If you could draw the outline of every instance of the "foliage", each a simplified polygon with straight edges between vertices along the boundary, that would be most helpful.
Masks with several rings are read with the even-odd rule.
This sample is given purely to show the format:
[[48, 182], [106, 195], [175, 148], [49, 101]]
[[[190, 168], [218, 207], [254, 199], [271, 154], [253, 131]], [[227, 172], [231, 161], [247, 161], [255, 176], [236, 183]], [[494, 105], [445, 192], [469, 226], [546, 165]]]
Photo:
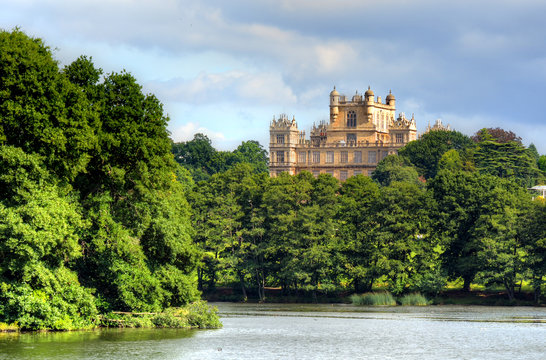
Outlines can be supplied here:
[[541, 155], [538, 160], [537, 163], [537, 165], [540, 170], [544, 172], [546, 172], [546, 155]]
[[474, 156], [476, 167], [481, 173], [494, 175], [498, 177], [506, 178], [515, 180], [523, 186], [533, 186], [540, 179], [542, 175], [539, 170], [536, 161], [523, 145], [515, 141], [502, 143], [487, 140], [478, 143]]
[[27, 153], [35, 153], [42, 156], [46, 165], [62, 180], [71, 180], [84, 171], [90, 159], [89, 152], [96, 148], [97, 142], [95, 131], [97, 116], [92, 110], [92, 106], [78, 87], [70, 83], [66, 77], [60, 74], [57, 63], [51, 56], [51, 51], [41, 39], [30, 38], [19, 29], [9, 32], [0, 30], [0, 143], [19, 147]]
[[392, 306], [396, 305], [396, 301], [390, 292], [370, 292], [359, 295], [355, 294], [350, 297], [351, 301], [354, 305], [377, 306]]
[[24, 329], [71, 329], [95, 326], [98, 310], [159, 311], [167, 307], [187, 304], [199, 298], [194, 274], [201, 254], [192, 241], [193, 232], [186, 194], [193, 186], [192, 181], [174, 160], [162, 105], [153, 94], [142, 94], [142, 88], [133, 76], [126, 72], [108, 74], [101, 79], [102, 70], [95, 68], [90, 58], [83, 56], [61, 70], [43, 40], [30, 38], [18, 29], [11, 32], [0, 31], [0, 276], [1, 295], [0, 322], [17, 322]]
[[408, 159], [410, 163], [414, 165], [417, 169], [419, 174], [424, 176], [427, 179], [433, 178], [436, 174], [438, 170], [438, 163], [444, 153], [452, 149], [463, 151], [470, 149], [474, 146], [473, 140], [459, 132], [453, 131], [431, 131], [421, 136], [421, 138], [411, 142], [399, 150], [399, 155]]
[[125, 328], [195, 328], [210, 329], [223, 327], [218, 318], [217, 308], [208, 306], [205, 301], [197, 301], [181, 307], [167, 308], [165, 311], [156, 313], [149, 312], [139, 313], [129, 313], [111, 312], [101, 317], [100, 322], [103, 327]]
[[499, 143], [504, 143], [515, 142], [521, 145], [521, 138], [511, 131], [507, 131], [498, 127], [496, 128], [484, 128], [475, 133], [471, 138], [475, 142], [477, 143], [485, 141], [493, 141]]
[[403, 306], [425, 306], [429, 304], [430, 302], [424, 296], [419, 293], [411, 293], [403, 296], [399, 299], [400, 304]]
[[243, 142], [232, 152], [222, 151], [218, 151], [213, 147], [210, 139], [205, 134], [197, 133], [192, 140], [185, 142], [172, 144], [172, 151], [177, 162], [190, 171], [195, 182], [206, 180], [211, 176], [217, 173], [226, 171], [236, 165], [242, 163], [247, 163], [251, 165], [254, 173], [261, 173], [268, 172], [268, 160], [267, 151], [257, 141], [251, 140]]
[[419, 176], [416, 170], [409, 162], [406, 158], [396, 155], [389, 155], [378, 164], [372, 175], [373, 180], [377, 181], [381, 186], [387, 186], [396, 181], [399, 182], [408, 182], [419, 183]]

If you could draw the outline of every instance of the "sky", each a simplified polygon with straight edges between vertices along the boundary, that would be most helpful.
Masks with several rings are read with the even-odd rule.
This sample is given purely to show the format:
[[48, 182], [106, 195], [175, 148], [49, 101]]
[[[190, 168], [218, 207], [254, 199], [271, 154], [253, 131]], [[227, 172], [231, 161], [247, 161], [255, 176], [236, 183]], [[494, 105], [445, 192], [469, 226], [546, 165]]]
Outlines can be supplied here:
[[397, 113], [414, 114], [420, 133], [438, 118], [453, 129], [471, 135], [483, 127], [500, 127], [521, 136], [525, 145], [534, 143], [540, 154], [546, 154], [546, 110], [544, 106], [546, 82], [546, 29], [544, 22], [546, 1], [542, 0], [243, 0], [155, 0], [0, 0], [0, 28], [8, 31], [18, 26], [30, 36], [42, 38], [54, 51], [54, 56], [63, 67], [82, 55], [91, 56], [94, 64], [106, 73], [127, 71], [134, 75], [146, 93], [153, 93], [162, 103], [170, 119], [169, 130], [174, 141], [189, 141], [197, 131], [206, 134], [218, 150], [232, 150], [245, 140], [258, 140], [267, 150], [269, 139], [269, 124], [272, 118], [282, 113], [295, 117], [299, 128], [308, 134], [312, 123], [329, 119], [329, 94], [333, 87], [350, 98], [355, 92], [364, 93], [368, 86], [384, 99], [390, 90], [397, 98]]

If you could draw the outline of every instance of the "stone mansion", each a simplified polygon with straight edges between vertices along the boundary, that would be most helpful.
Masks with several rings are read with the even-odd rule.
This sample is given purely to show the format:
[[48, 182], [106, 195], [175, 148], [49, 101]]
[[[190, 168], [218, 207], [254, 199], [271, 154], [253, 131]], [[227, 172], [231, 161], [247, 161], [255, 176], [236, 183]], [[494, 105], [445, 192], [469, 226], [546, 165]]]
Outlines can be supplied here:
[[305, 131], [299, 131], [295, 118], [289, 119], [286, 115], [282, 115], [277, 119], [273, 118], [270, 125], [270, 175], [275, 176], [281, 172], [287, 172], [293, 175], [305, 170], [317, 176], [321, 173], [328, 173], [342, 181], [351, 176], [361, 174], [369, 176], [375, 169], [378, 162], [389, 154], [396, 154], [399, 149], [410, 141], [417, 139], [417, 131], [414, 117], [408, 120], [402, 112], [396, 118], [395, 97], [391, 92], [387, 95], [384, 103], [379, 95], [376, 99], [373, 91], [369, 87], [363, 96], [357, 93], [349, 100], [334, 88], [330, 95], [330, 120], [313, 125], [308, 140], [305, 135]]

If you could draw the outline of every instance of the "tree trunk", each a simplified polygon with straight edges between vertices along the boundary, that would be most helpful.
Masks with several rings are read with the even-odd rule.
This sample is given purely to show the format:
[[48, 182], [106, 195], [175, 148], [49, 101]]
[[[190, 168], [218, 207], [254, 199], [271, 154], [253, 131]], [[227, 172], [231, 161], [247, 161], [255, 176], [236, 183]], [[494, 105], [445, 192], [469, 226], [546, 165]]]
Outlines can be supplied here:
[[197, 268], [198, 280], [198, 290], [201, 291], [203, 290], [203, 271], [201, 267], [199, 267]]
[[507, 292], [508, 297], [511, 302], [515, 300], [515, 294], [513, 282], [510, 282], [510, 284], [507, 280], [503, 280], [504, 285]]
[[238, 271], [238, 276], [239, 276], [242, 293], [245, 303], [248, 299], [246, 289], [243, 276], [242, 275], [241, 271]]
[[472, 279], [472, 278], [465, 277], [464, 279], [463, 290], [463, 291], [468, 292], [470, 292], [470, 287]]

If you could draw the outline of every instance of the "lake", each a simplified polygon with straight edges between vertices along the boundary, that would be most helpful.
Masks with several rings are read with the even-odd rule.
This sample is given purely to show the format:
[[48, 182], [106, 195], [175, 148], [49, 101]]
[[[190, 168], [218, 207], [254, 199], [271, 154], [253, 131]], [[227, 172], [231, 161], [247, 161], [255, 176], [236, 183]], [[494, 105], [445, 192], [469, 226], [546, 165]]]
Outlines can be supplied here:
[[81, 332], [49, 333], [0, 334], [0, 359], [254, 359], [544, 359], [546, 352], [546, 308], [518, 307], [441, 306], [415, 307], [358, 307], [346, 305], [248, 304], [217, 303], [225, 328], [215, 330], [137, 329], [111, 329]]

